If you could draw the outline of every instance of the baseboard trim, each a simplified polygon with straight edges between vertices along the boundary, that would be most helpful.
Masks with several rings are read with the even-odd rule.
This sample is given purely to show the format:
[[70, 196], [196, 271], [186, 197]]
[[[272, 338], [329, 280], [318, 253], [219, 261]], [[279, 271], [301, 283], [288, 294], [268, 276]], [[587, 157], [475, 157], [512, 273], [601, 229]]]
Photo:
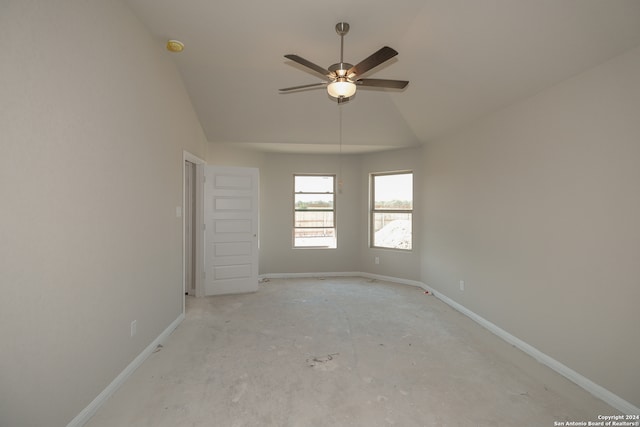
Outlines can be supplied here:
[[640, 413], [640, 408], [625, 400], [603, 387], [597, 384], [541, 351], [509, 333], [443, 294], [424, 284], [421, 286], [426, 290], [430, 291], [434, 296], [453, 308], [476, 322], [505, 341], [529, 355], [539, 362], [550, 368], [616, 409], [627, 415], [634, 415]]
[[386, 281], [418, 287], [424, 289], [424, 285], [420, 282], [411, 280], [362, 272], [312, 272], [310, 273], [273, 273], [260, 275], [260, 280], [269, 279], [303, 278], [319, 278], [342, 277], [361, 277], [376, 280]]
[[67, 427], [80, 427], [84, 425], [110, 397], [114, 392], [120, 388], [129, 377], [153, 352], [159, 344], [162, 344], [184, 319], [185, 315], [182, 313], [150, 344], [101, 392], [98, 396], [67, 425]]
[[359, 277], [363, 275], [363, 273], [357, 272], [312, 272], [308, 273], [272, 273], [260, 275], [259, 277], [261, 280], [268, 279], [275, 279], [298, 278], [315, 278], [338, 277]]
[[363, 272], [358, 274], [365, 278], [376, 280], [385, 281], [407, 285], [421, 288], [427, 290], [421, 282], [413, 280], [408, 279], [404, 279], [393, 277]]
[[519, 349], [533, 358], [566, 378], [627, 416], [640, 414], [640, 408], [620, 397], [603, 387], [597, 384], [527, 343], [509, 333], [438, 291], [422, 282], [363, 272], [340, 272], [338, 273], [292, 273], [268, 274], [261, 277], [268, 278], [346, 277], [361, 277], [415, 286], [430, 292], [437, 298], [474, 321], [500, 338]]

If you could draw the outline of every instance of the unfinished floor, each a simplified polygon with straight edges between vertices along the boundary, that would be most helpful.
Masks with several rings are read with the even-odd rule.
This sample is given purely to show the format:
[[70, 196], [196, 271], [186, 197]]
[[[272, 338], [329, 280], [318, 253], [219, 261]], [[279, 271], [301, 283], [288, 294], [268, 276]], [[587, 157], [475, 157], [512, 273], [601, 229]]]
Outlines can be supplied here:
[[158, 351], [154, 352], [88, 423], [88, 427], [141, 426], [214, 426], [218, 427], [269, 426], [553, 426], [555, 421], [597, 420], [597, 415], [619, 412], [510, 345], [419, 288], [360, 278], [330, 278], [322, 279], [273, 279], [262, 284], [255, 294], [188, 299], [186, 318]]

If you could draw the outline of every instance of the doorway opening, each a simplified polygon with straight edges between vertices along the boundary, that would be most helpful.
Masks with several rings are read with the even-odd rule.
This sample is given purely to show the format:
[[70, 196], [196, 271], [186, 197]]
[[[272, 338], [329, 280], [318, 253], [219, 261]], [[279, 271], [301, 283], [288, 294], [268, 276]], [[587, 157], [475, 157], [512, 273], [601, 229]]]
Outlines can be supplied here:
[[[205, 161], [184, 150], [183, 155], [183, 294], [197, 297], [203, 295], [204, 256], [204, 234], [203, 203], [204, 189], [203, 182]], [[183, 299], [183, 313], [184, 311], [184, 297]]]
[[196, 272], [195, 259], [194, 255], [196, 251], [195, 244], [196, 239], [195, 232], [195, 215], [196, 211], [195, 206], [195, 184], [196, 168], [195, 164], [185, 159], [184, 166], [185, 173], [184, 178], [185, 185], [184, 192], [184, 209], [183, 211], [184, 217], [184, 287], [185, 295], [195, 295], [195, 282]]

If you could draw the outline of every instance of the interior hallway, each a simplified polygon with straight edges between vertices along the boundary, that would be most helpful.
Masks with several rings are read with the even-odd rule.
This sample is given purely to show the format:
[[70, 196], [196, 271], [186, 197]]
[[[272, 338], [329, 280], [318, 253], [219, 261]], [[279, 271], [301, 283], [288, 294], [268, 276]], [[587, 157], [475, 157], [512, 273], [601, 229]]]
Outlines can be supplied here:
[[387, 426], [553, 426], [555, 421], [576, 421], [597, 420], [597, 415], [619, 412], [499, 338], [419, 288], [361, 278], [328, 278], [324, 279], [272, 279], [261, 284], [259, 292], [253, 294], [187, 299], [186, 318], [158, 351], [154, 352], [86, 425], [90, 427], [135, 426]]

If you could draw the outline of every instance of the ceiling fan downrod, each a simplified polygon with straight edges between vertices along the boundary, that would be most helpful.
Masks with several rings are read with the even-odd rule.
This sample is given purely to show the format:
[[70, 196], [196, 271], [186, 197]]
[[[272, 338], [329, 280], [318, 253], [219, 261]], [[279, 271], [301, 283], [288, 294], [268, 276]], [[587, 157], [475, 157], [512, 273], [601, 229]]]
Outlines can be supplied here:
[[343, 55], [344, 37], [349, 31], [350, 27], [348, 23], [344, 22], [339, 22], [341, 23], [337, 23], [335, 28], [338, 35], [339, 33], [341, 41], [340, 52], [340, 63], [343, 63]]
[[327, 69], [336, 74], [337, 77], [346, 77], [346, 71], [353, 67], [353, 65], [348, 63], [344, 63], [343, 57], [344, 45], [344, 37], [349, 31], [350, 27], [348, 23], [344, 22], [340, 22], [336, 24], [335, 29], [337, 33], [340, 37], [341, 42], [340, 47], [340, 62], [332, 65]]

